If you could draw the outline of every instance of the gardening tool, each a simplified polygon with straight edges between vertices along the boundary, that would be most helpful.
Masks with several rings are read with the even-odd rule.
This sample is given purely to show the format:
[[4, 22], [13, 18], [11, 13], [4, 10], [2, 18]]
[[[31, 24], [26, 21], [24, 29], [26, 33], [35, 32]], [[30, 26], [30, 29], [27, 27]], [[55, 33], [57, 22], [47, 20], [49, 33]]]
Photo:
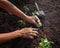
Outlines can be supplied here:
[[35, 5], [38, 12], [38, 15], [42, 15], [45, 16], [45, 15], [44, 11], [39, 9], [37, 2], [35, 2]]

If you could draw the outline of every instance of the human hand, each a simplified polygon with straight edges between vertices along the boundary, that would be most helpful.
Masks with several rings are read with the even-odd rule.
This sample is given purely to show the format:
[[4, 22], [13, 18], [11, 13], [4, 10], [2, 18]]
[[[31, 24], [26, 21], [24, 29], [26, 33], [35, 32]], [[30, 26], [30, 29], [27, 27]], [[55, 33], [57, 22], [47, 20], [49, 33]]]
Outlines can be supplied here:
[[36, 22], [38, 18], [37, 18], [34, 16], [26, 16], [28, 17], [24, 20], [26, 21], [37, 26], [38, 28], [38, 23]]
[[28, 38], [34, 39], [33, 38], [35, 37], [33, 36], [38, 36], [38, 32], [36, 31], [39, 29], [33, 28], [23, 28], [23, 29], [15, 31], [17, 34], [18, 32], [19, 37]]

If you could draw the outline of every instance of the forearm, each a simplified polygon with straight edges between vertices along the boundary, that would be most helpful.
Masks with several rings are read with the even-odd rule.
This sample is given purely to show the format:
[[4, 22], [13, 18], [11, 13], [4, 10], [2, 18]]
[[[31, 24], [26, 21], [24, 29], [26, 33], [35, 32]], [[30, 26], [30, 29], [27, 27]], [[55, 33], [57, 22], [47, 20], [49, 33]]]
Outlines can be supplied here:
[[19, 35], [15, 32], [12, 32], [8, 33], [0, 34], [0, 43], [3, 43], [9, 40], [19, 37]]
[[10, 2], [8, 1], [0, 1], [0, 7], [13, 14], [24, 19], [28, 16], [24, 13], [14, 5]]

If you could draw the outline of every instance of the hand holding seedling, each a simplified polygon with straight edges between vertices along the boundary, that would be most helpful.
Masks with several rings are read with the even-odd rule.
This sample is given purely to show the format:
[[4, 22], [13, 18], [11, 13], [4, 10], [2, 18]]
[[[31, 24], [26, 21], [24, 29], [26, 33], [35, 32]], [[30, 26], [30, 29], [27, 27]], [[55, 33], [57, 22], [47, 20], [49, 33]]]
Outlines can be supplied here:
[[24, 20], [26, 21], [37, 26], [38, 28], [38, 23], [36, 22], [37, 20], [38, 19], [34, 16], [26, 16], [28, 17]]
[[[36, 10], [35, 9], [32, 13], [32, 16], [29, 17], [28, 16], [26, 20], [30, 23], [34, 24], [38, 27], [41, 27], [42, 25], [42, 24], [40, 20], [37, 15], [39, 15], [38, 11]], [[27, 12], [31, 10], [29, 8], [26, 4], [24, 7], [23, 5], [23, 8], [25, 12], [25, 13], [29, 13]]]
[[[11, 13], [23, 19], [24, 20], [25, 20], [30, 23], [37, 25], [36, 21], [34, 21], [36, 20], [31, 17], [27, 17], [29, 16], [27, 15], [18, 8], [13, 4], [7, 0], [5, 1], [0, 1], [0, 7], [4, 9], [10, 13]], [[30, 10], [26, 7], [25, 5], [25, 9], [28, 10]]]
[[33, 39], [35, 35], [36, 37], [38, 34], [37, 30], [39, 29], [33, 28], [23, 28], [23, 29], [15, 31], [18, 35], [20, 37], [26, 38], [30, 38]]

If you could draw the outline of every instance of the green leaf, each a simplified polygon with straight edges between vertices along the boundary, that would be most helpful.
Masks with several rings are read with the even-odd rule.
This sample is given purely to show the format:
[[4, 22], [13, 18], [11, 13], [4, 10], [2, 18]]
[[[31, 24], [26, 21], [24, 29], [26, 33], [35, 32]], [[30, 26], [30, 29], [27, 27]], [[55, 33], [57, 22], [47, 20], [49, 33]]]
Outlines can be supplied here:
[[48, 40], [46, 39], [44, 39], [44, 42], [48, 42]]
[[26, 4], [24, 7], [23, 5], [23, 7], [26, 12], [30, 10]]
[[27, 24], [22, 20], [19, 20], [18, 23], [22, 26]]
[[38, 11], [36, 10], [31, 13], [33, 14], [31, 15], [36, 16]]
[[40, 28], [42, 25], [42, 24], [39, 18], [37, 21]]
[[[37, 15], [38, 11], [35, 10], [36, 11], [32, 12], [32, 15], [37, 17], [35, 18], [38, 18]], [[40, 20], [41, 19], [38, 19], [37, 22], [40, 28], [42, 25], [42, 24]]]
[[39, 44], [38, 48], [52, 48], [52, 44], [51, 41], [50, 41], [46, 38], [41, 38], [41, 42]]

